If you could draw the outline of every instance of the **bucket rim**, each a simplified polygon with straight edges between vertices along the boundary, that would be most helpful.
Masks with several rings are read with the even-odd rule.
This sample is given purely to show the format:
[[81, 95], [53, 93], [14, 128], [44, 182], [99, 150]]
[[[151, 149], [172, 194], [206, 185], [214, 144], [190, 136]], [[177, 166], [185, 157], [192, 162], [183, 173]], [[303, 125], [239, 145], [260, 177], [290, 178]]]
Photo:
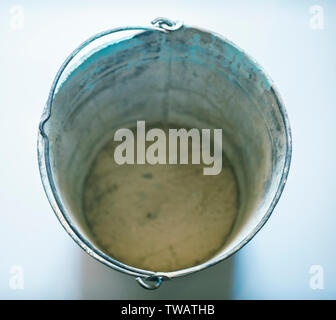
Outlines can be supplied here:
[[[258, 62], [238, 46], [220, 34], [209, 30], [197, 27], [183, 25], [183, 29], [192, 29], [198, 32], [207, 33], [230, 45], [254, 64], [261, 72], [270, 86], [270, 89], [276, 100], [279, 111], [281, 115], [284, 127], [284, 133], [286, 137], [286, 152], [280, 180], [270, 205], [265, 213], [258, 223], [245, 238], [230, 250], [216, 259], [212, 258], [207, 261], [195, 266], [170, 272], [157, 272], [136, 268], [123, 263], [111, 257], [100, 250], [81, 234], [77, 228], [73, 223], [66, 209], [63, 205], [57, 190], [54, 180], [50, 164], [49, 151], [49, 141], [47, 133], [45, 131], [45, 125], [51, 116], [52, 104], [55, 95], [55, 91], [61, 76], [66, 67], [77, 54], [89, 44], [98, 39], [110, 34], [117, 32], [131, 30], [137, 30], [170, 33], [159, 27], [150, 26], [148, 27], [131, 26], [111, 29], [98, 33], [85, 41], [76, 48], [65, 60], [58, 71], [54, 79], [49, 93], [47, 102], [44, 108], [39, 125], [37, 144], [39, 171], [44, 189], [50, 204], [57, 218], [65, 230], [80, 247], [93, 258], [111, 268], [129, 275], [146, 279], [159, 279], [166, 280], [188, 275], [203, 270], [220, 262], [228, 258], [245, 246], [260, 230], [268, 220], [280, 198], [286, 183], [290, 167], [292, 152], [292, 138], [290, 125], [286, 109], [280, 96], [278, 91], [269, 75], [263, 69]], [[171, 32], [179, 32], [175, 30]]]

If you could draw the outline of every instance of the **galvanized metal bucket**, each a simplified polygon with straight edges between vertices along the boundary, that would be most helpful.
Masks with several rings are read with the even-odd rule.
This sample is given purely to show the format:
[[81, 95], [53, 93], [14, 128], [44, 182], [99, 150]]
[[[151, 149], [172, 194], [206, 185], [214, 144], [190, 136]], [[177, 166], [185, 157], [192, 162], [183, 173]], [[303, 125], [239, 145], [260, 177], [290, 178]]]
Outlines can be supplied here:
[[[144, 288], [153, 289], [159, 287], [162, 281], [190, 274], [202, 270], [223, 260], [239, 250], [256, 234], [269, 218], [283, 190], [289, 170], [291, 155], [291, 132], [285, 108], [272, 82], [259, 65], [239, 48], [221, 36], [211, 32], [188, 26], [159, 17], [148, 27], [129, 27], [112, 29], [95, 35], [80, 45], [65, 61], [59, 70], [52, 85], [39, 127], [38, 142], [38, 159], [41, 176], [45, 191], [52, 207], [62, 225], [74, 240], [91, 256], [110, 267], [135, 277]], [[83, 181], [94, 157], [115, 128], [135, 122], [140, 119], [149, 122], [165, 121], [197, 128], [223, 128], [223, 148], [234, 168], [240, 188], [240, 210], [232, 231], [220, 253], [204, 263], [185, 269], [172, 272], [155, 272], [126, 265], [102, 252], [95, 243], [83, 216], [82, 203]], [[109, 35], [125, 31], [137, 31], [119, 40], [108, 41]], [[86, 47], [98, 43], [94, 48], [86, 52]]]

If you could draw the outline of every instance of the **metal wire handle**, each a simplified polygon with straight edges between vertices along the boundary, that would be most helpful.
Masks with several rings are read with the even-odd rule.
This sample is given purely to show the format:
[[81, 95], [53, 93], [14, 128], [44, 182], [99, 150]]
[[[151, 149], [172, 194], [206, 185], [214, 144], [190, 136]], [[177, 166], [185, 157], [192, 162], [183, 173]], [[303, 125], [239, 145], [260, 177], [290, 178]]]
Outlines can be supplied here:
[[63, 72], [67, 66], [73, 59], [77, 54], [87, 46], [96, 40], [107, 35], [114, 33], [125, 31], [140, 30], [147, 31], [151, 30], [155, 30], [167, 33], [171, 31], [175, 31], [179, 29], [183, 26], [183, 23], [179, 21], [173, 21], [169, 19], [161, 17], [159, 17], [151, 21], [152, 26], [147, 27], [137, 26], [133, 26], [117, 28], [112, 29], [101, 32], [93, 36], [85, 41], [74, 50], [67, 58], [63, 63], [56, 75], [53, 82], [48, 98], [46, 105], [46, 109], [43, 115], [39, 125], [39, 130], [43, 137], [47, 137], [44, 131], [44, 126], [50, 117], [52, 107], [53, 99], [58, 82]]
[[[57, 85], [65, 69], [74, 58], [80, 52], [91, 43], [98, 39], [111, 34], [124, 31], [140, 30], [145, 31], [157, 31], [167, 33], [180, 29], [183, 25], [182, 22], [175, 22], [165, 18], [156, 18], [151, 22], [152, 26], [145, 27], [141, 26], [130, 26], [110, 29], [99, 33], [91, 37], [82, 43], [68, 56], [59, 69], [53, 81], [48, 97], [45, 108], [39, 123], [39, 133], [41, 134], [44, 145], [41, 149], [42, 156], [38, 156], [45, 162], [45, 179], [48, 180], [50, 187], [50, 194], [55, 200], [55, 204], [61, 210], [63, 217], [62, 224], [77, 243], [87, 251], [90, 250], [90, 254], [96, 258], [101, 256], [108, 261], [107, 265], [115, 269], [129, 274], [134, 276], [138, 276], [137, 281], [142, 287], [150, 290], [157, 289], [161, 284], [164, 279], [170, 279], [167, 277], [153, 275], [155, 272], [140, 270], [126, 265], [102, 253], [98, 250], [82, 236], [75, 226], [69, 227], [71, 224], [64, 208], [63, 208], [55, 187], [53, 176], [50, 168], [49, 155], [49, 139], [44, 127], [51, 116], [52, 107]], [[147, 281], [152, 282], [152, 284], [147, 283]], [[58, 210], [54, 209], [55, 213]]]

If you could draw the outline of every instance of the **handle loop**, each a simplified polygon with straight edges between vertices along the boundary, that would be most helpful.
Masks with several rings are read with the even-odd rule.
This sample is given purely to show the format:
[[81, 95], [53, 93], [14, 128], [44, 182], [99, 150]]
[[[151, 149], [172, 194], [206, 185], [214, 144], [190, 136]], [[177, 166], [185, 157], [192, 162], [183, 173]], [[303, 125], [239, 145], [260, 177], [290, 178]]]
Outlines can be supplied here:
[[151, 24], [158, 27], [163, 29], [167, 31], [175, 31], [181, 28], [183, 24], [181, 21], [173, 21], [169, 19], [163, 17], [159, 17], [150, 22], [152, 23]]
[[[142, 287], [148, 290], [154, 290], [160, 287], [162, 283], [162, 277], [148, 277], [144, 279], [140, 277], [137, 277], [136, 280]], [[146, 281], [153, 282], [151, 283], [147, 283]]]

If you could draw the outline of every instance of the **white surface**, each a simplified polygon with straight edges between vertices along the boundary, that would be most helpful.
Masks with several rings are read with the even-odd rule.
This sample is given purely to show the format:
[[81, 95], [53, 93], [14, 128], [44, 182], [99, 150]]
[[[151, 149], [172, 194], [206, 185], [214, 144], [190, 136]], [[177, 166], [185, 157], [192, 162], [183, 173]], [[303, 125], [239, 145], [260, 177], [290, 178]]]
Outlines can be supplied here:
[[[336, 3], [332, 1], [225, 1], [170, 1], [72, 1], [59, 1], [52, 5], [42, 1], [1, 1], [0, 6], [0, 133], [1, 137], [0, 180], [1, 219], [0, 230], [0, 298], [37, 299], [62, 298], [66, 299], [85, 298], [233, 298], [237, 299], [294, 298], [336, 298], [336, 256], [334, 247], [336, 218], [336, 206], [334, 201], [336, 152], [335, 147], [336, 128], [335, 123], [336, 115], [334, 97], [336, 77], [336, 18]], [[200, 26], [223, 34], [246, 51], [262, 65], [275, 82], [286, 105], [293, 132], [293, 160], [286, 188], [270, 220], [251, 242], [230, 260], [198, 274], [164, 284], [160, 291], [148, 292], [140, 288], [132, 278], [108, 269], [84, 254], [65, 232], [54, 216], [42, 188], [37, 166], [36, 151], [37, 126], [52, 80], [65, 57], [81, 42], [96, 32], [115, 26], [148, 24], [157, 15], [182, 20], [187, 24]], [[310, 277], [309, 270], [312, 265], [322, 265], [324, 272], [324, 290], [312, 290], [309, 285]], [[310, 29], [310, 7], [317, 4], [324, 8], [324, 30]], [[24, 290], [12, 290], [9, 284], [11, 277], [10, 270], [13, 265], [20, 265], [24, 271]], [[22, 30], [13, 29], [13, 6], [18, 4], [24, 9], [24, 26]]]

